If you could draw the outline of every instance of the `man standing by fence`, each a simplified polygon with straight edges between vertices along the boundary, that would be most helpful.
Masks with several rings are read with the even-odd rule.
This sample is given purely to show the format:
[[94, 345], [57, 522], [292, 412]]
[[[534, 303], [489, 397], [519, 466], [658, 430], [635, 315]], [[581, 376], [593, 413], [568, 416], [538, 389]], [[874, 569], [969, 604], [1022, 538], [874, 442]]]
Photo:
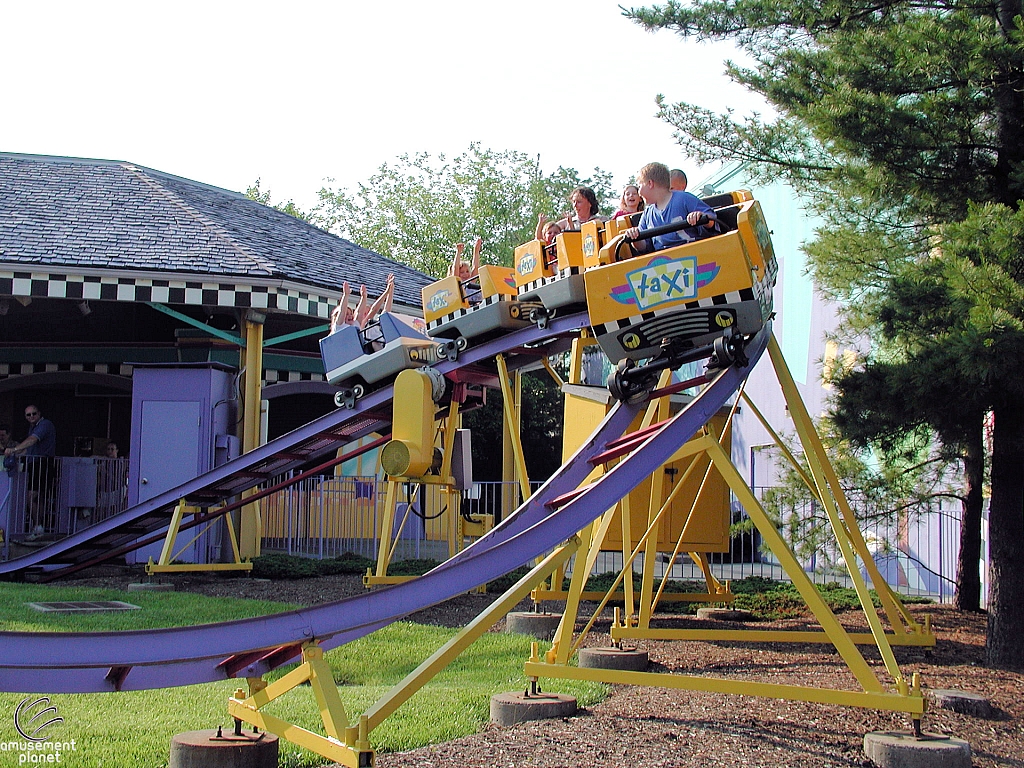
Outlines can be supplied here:
[[56, 521], [44, 520], [47, 510], [53, 511], [55, 490], [57, 485], [57, 468], [55, 459], [56, 431], [52, 422], [44, 417], [37, 405], [31, 404], [25, 408], [25, 417], [30, 426], [28, 437], [17, 444], [4, 450], [5, 457], [22, 454], [29, 458], [26, 463], [27, 515], [25, 530], [33, 536], [39, 536]]

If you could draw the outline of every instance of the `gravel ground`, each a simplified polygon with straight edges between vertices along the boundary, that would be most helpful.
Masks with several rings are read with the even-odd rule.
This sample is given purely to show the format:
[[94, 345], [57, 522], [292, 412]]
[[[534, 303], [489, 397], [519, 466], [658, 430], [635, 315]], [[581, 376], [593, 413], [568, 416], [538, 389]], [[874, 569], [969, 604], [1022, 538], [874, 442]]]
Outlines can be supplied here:
[[[603, 702], [570, 718], [526, 723], [509, 728], [487, 725], [481, 732], [455, 741], [402, 753], [377, 755], [378, 768], [461, 768], [515, 766], [611, 768], [628, 765], [706, 768], [714, 764], [792, 768], [870, 766], [861, 747], [865, 732], [909, 729], [906, 715], [831, 706], [729, 695], [614, 686], [611, 695]], [[930, 613], [938, 641], [934, 649], [894, 648], [895, 655], [906, 678], [919, 671], [925, 688], [961, 690], [983, 695], [996, 710], [988, 720], [934, 707], [924, 716], [924, 731], [954, 736], [970, 743], [975, 768], [1024, 768], [1024, 675], [983, 667], [985, 616], [959, 613], [945, 606], [911, 606], [914, 615]], [[852, 689], [856, 684], [836, 653], [816, 645], [654, 641], [636, 643], [649, 652], [653, 669], [746, 680]], [[268, 581], [224, 576], [172, 575], [160, 579], [175, 582], [177, 589], [212, 595], [278, 600], [306, 604], [324, 602], [364, 591], [358, 576], [333, 576], [297, 581]], [[475, 617], [493, 598], [467, 594], [409, 617], [424, 622], [459, 627]], [[115, 573], [76, 580], [82, 586], [123, 586], [138, 579]], [[865, 621], [858, 612], [841, 613], [840, 620], [848, 629], [864, 629]], [[883, 683], [888, 680], [876, 651], [864, 651]], [[694, 618], [664, 618], [668, 625], [711, 626]], [[786, 620], [756, 627], [800, 628], [806, 622]], [[607, 636], [591, 635], [592, 645], [606, 644]], [[597, 630], [607, 631], [607, 623], [597, 622]]]

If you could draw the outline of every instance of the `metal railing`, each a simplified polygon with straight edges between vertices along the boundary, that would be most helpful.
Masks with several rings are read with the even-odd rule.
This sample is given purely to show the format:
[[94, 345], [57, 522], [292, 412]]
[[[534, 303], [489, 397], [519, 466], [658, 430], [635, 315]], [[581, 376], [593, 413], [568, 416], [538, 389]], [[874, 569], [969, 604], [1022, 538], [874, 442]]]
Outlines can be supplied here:
[[128, 460], [99, 457], [19, 457], [13, 462], [9, 462], [0, 478], [0, 526], [5, 532], [3, 553], [8, 557], [11, 544], [36, 546], [58, 540], [119, 513], [127, 507]]
[[[360, 477], [322, 476], [306, 478], [262, 501], [264, 527], [263, 550], [319, 558], [336, 557], [348, 552], [375, 560], [378, 553], [378, 540], [388, 483], [371, 476]], [[424, 558], [444, 560], [451, 556], [448, 543], [450, 519], [445, 497], [437, 486], [408, 484], [399, 488], [393, 539], [393, 561]], [[488, 482], [475, 484], [473, 489], [462, 494], [461, 512], [471, 517], [486, 514], [495, 515], [496, 521], [519, 505], [519, 487], [517, 483]], [[277, 483], [287, 479], [280, 477], [271, 482]]]
[[[16, 465], [0, 476], [0, 527], [5, 531], [2, 555], [9, 558], [11, 545], [38, 546], [60, 539], [121, 512], [126, 508], [128, 459], [20, 457]], [[374, 477], [327, 476], [307, 477], [261, 501], [264, 532], [263, 549], [316, 558], [332, 558], [349, 552], [375, 560], [387, 485]], [[961, 515], [959, 506], [952, 504], [922, 515], [867, 521], [860, 528], [882, 576], [899, 593], [949, 602], [954, 597]], [[448, 531], [450, 516], [437, 486], [407, 486], [400, 491], [394, 532], [393, 561], [423, 558], [442, 560], [449, 558]], [[763, 547], [759, 535], [741, 509], [733, 512], [729, 551], [711, 554], [712, 571], [719, 580], [734, 580], [750, 576], [790, 580], [775, 557]], [[815, 583], [853, 584], [851, 578], [813, 506], [791, 513], [812, 535], [801, 537], [781, 526], [805, 571]], [[492, 514], [497, 522], [519, 505], [519, 488], [517, 483], [481, 482], [462, 495], [462, 512], [469, 516]], [[661, 557], [656, 575], [685, 580], [702, 580], [700, 570], [684, 555], [673, 564]], [[604, 552], [597, 558], [595, 573], [621, 570], [622, 552]], [[863, 575], [867, 573], [863, 563], [857, 563]], [[987, 546], [983, 540], [982, 554], [987, 557]], [[983, 588], [986, 569], [981, 563]], [[288, 478], [274, 478], [272, 484]]]
[[[348, 551], [375, 559], [386, 484], [372, 477], [354, 478], [309, 478], [300, 485], [275, 495], [265, 507], [265, 549], [312, 557], [334, 557]], [[900, 594], [926, 597], [947, 603], [954, 596], [960, 529], [960, 510], [955, 504], [918, 517], [865, 522], [862, 534], [884, 579]], [[444, 560], [449, 556], [440, 502], [433, 495], [438, 489], [432, 487], [423, 498], [403, 496], [398, 505], [393, 561], [423, 557]], [[719, 580], [735, 580], [754, 575], [781, 581], [790, 580], [777, 559], [762, 544], [760, 536], [741, 509], [732, 513], [732, 532], [728, 551], [710, 554], [711, 569]], [[837, 582], [848, 587], [853, 584], [829, 532], [818, 526], [817, 536], [804, 541], [790, 540], [800, 562], [813, 583]], [[494, 514], [498, 520], [519, 504], [517, 483], [481, 482], [463, 494], [462, 509], [467, 515]], [[668, 572], [670, 578], [702, 581], [703, 575], [685, 554], [672, 564], [663, 556], [656, 565], [658, 578]], [[596, 573], [621, 570], [623, 559], [621, 552], [601, 552], [593, 569]], [[814, 522], [820, 517], [812, 507], [797, 513]], [[862, 574], [867, 575], [863, 562], [857, 563]]]

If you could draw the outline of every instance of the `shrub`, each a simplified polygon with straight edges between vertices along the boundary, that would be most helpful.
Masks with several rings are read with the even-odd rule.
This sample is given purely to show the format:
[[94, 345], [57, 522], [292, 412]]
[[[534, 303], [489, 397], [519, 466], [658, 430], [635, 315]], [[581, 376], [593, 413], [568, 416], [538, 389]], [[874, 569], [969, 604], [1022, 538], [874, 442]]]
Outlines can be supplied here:
[[417, 576], [422, 575], [436, 567], [440, 564], [440, 561], [432, 559], [410, 559], [391, 563], [388, 567], [388, 575], [399, 576]]
[[276, 554], [262, 555], [253, 560], [252, 576], [257, 578], [278, 579], [293, 579], [308, 578], [318, 575], [317, 568], [317, 561], [306, 558], [291, 555], [274, 553]]
[[345, 553], [339, 557], [320, 560], [280, 553], [274, 553], [254, 558], [252, 576], [257, 578], [278, 579], [298, 579], [309, 578], [321, 575], [350, 574], [364, 574], [367, 568], [373, 566], [374, 562], [364, 557], [350, 553]]
[[321, 575], [354, 574], [364, 574], [368, 568], [372, 569], [375, 565], [374, 560], [352, 553], [347, 552], [338, 557], [317, 561], [317, 572]]

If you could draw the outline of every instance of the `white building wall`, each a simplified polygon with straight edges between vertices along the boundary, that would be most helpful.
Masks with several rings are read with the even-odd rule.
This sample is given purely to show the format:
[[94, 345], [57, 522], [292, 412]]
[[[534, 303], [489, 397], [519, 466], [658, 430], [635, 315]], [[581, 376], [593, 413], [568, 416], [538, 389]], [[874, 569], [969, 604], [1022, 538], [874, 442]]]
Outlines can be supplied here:
[[[828, 393], [822, 385], [822, 363], [826, 356], [826, 336], [837, 326], [836, 307], [818, 296], [806, 271], [806, 261], [801, 246], [814, 238], [814, 231], [821, 221], [804, 211], [793, 188], [781, 183], [765, 187], [751, 185], [744, 175], [743, 165], [738, 164], [727, 167], [703, 184], [699, 194], [710, 194], [709, 186], [717, 193], [749, 188], [761, 205], [770, 231], [780, 270], [774, 293], [775, 317], [773, 321], [773, 331], [808, 410], [814, 418], [824, 412]], [[772, 443], [772, 439], [749, 408], [742, 407], [733, 429], [733, 459], [742, 475], [754, 486], [761, 487], [774, 484], [774, 476], [767, 456], [760, 457], [758, 447]], [[765, 355], [750, 375], [747, 385], [748, 394], [775, 429], [784, 434], [792, 434], [792, 427], [772, 364]]]

